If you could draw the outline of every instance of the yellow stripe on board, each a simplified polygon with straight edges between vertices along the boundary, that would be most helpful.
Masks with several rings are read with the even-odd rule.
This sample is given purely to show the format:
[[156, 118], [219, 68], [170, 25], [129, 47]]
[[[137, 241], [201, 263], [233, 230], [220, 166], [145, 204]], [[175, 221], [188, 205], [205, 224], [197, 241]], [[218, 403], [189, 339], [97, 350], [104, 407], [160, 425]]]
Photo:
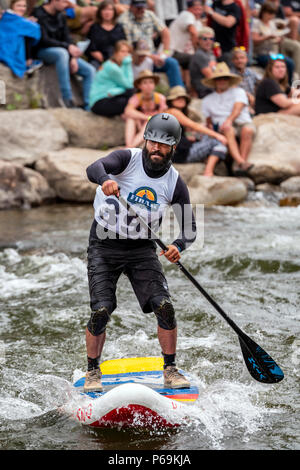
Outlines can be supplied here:
[[132, 372], [157, 371], [163, 370], [163, 357], [134, 357], [132, 358], [124, 358], [105, 361], [101, 364], [101, 372], [106, 375], [115, 374], [128, 373]]
[[[171, 399], [176, 400], [174, 401], [185, 402], [194, 402], [198, 399], [192, 398], [194, 399], [185, 399], [175, 398], [171, 397]], [[170, 398], [170, 397], [167, 396], [167, 398]]]

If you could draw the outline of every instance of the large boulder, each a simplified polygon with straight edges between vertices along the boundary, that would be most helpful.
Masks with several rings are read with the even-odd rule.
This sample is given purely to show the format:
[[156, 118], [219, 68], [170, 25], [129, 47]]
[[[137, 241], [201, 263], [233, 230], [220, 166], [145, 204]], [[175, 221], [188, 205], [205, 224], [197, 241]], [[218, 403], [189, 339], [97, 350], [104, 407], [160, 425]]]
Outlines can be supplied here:
[[[196, 175], [203, 175], [205, 168], [205, 163], [202, 163], [198, 162], [200, 163], [175, 163], [174, 166], [178, 171], [183, 180], [186, 184], [189, 184], [190, 180]], [[225, 163], [221, 161], [217, 165], [215, 169], [215, 175], [218, 176], [227, 176], [228, 172]]]
[[55, 192], [50, 187], [46, 179], [39, 173], [29, 168], [26, 168], [21, 165], [7, 162], [0, 160], [0, 209], [5, 209], [36, 206], [55, 198]]
[[[16, 77], [6, 65], [0, 63], [0, 78], [5, 84], [6, 97], [4, 109], [14, 110], [57, 107], [63, 105], [62, 99], [57, 77], [55, 65], [45, 65], [41, 68], [37, 70], [31, 75], [26, 75], [22, 78]], [[82, 82], [75, 76], [71, 76], [71, 84], [74, 102], [78, 105], [83, 105], [82, 94]]]
[[47, 180], [49, 184], [59, 198], [65, 201], [80, 202], [90, 202], [94, 200], [95, 192], [97, 186], [89, 181], [86, 175], [86, 168], [92, 163], [103, 156], [107, 155], [107, 152], [101, 152], [90, 149], [84, 149], [68, 147], [57, 152], [50, 152], [44, 157], [40, 159], [36, 162], [35, 169], [41, 173]]
[[12, 162], [19, 163], [23, 165], [31, 165], [38, 159], [46, 154], [50, 151], [56, 151], [62, 149], [68, 142], [68, 137], [66, 132], [62, 126], [54, 116], [46, 110], [38, 109], [34, 110], [10, 111], [4, 111], [0, 113], [1, 124], [0, 129], [0, 159]]
[[106, 149], [112, 147], [121, 146], [125, 144], [125, 121], [120, 117], [109, 118], [95, 115], [91, 112], [87, 112], [81, 109], [56, 108], [49, 110], [52, 114], [62, 125], [68, 134], [70, 146], [95, 149]]
[[280, 206], [296, 206], [300, 205], [300, 176], [296, 176], [290, 178], [286, 180], [280, 184], [280, 188], [285, 194], [281, 197], [280, 202]]
[[299, 150], [300, 146], [300, 117], [280, 114], [281, 113], [268, 113], [270, 114], [259, 115], [254, 118], [254, 122], [257, 128], [257, 133], [255, 137], [248, 161], [254, 164], [254, 168], [250, 172], [251, 176], [257, 184], [266, 182], [269, 183], [278, 184], [288, 178], [295, 176], [300, 175], [300, 154]]
[[189, 182], [189, 189], [191, 201], [192, 204], [202, 204], [206, 206], [221, 205], [233, 205], [244, 201], [248, 194], [247, 185], [242, 181], [237, 178], [231, 177], [217, 177], [219, 176], [208, 177], [199, 175], [195, 175]]

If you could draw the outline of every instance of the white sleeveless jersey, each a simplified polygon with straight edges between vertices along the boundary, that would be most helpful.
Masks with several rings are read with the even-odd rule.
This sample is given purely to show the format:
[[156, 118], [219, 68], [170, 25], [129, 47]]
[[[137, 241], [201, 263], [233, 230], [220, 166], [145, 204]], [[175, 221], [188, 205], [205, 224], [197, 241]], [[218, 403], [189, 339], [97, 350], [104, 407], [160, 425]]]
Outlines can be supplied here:
[[[178, 172], [172, 165], [164, 175], [158, 178], [152, 178], [147, 175], [143, 167], [142, 154], [142, 149], [130, 149], [131, 153], [131, 158], [125, 170], [121, 173], [117, 175], [110, 174], [109, 178], [117, 182], [120, 188], [121, 194], [154, 231], [158, 230], [160, 221], [166, 209], [171, 203], [178, 178]], [[138, 239], [141, 238], [149, 238], [149, 234], [140, 225], [132, 215], [131, 217], [115, 196], [105, 196], [100, 185], [97, 187], [94, 203], [95, 219], [100, 226], [100, 231], [103, 235], [103, 228], [110, 233], [109, 237], [115, 234], [122, 238]], [[99, 232], [97, 228], [99, 238]]]

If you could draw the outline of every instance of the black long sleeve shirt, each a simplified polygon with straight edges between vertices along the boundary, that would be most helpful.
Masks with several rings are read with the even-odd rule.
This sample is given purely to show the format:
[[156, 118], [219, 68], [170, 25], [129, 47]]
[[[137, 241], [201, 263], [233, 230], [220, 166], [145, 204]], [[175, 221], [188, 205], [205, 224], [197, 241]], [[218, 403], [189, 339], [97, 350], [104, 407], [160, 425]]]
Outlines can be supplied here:
[[38, 20], [41, 28], [41, 39], [37, 48], [62, 47], [68, 49], [69, 45], [74, 43], [73, 42], [70, 35], [69, 29], [67, 25], [66, 18], [63, 12], [58, 12], [54, 15], [47, 12], [43, 6], [41, 6], [34, 9], [33, 14]]
[[[178, 237], [172, 244], [177, 246], [180, 251], [182, 251], [192, 244], [196, 238], [196, 223], [190, 202], [189, 192], [187, 187], [179, 174], [171, 203], [180, 228], [180, 232]], [[130, 150], [115, 150], [107, 156], [96, 161], [87, 168], [87, 175], [89, 180], [94, 183], [101, 185], [110, 178], [108, 174], [117, 175], [123, 172], [129, 163], [131, 156]], [[134, 244], [140, 246], [140, 244], [146, 242], [141, 240], [117, 240], [127, 243], [131, 246]], [[157, 178], [162, 176], [166, 170], [161, 173], [149, 173], [144, 164], [144, 170], [149, 177]], [[91, 230], [91, 237], [96, 239], [96, 222], [95, 220]], [[148, 243], [150, 240], [146, 240]]]

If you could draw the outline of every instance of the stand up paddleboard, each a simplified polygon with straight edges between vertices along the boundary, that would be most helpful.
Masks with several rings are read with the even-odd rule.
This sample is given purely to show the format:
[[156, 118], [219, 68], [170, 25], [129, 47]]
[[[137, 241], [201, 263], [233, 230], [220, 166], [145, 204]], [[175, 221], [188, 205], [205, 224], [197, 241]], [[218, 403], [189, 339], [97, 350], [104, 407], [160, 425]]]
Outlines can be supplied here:
[[[93, 392], [87, 393], [83, 391], [85, 376], [76, 381], [74, 386], [80, 393], [80, 397], [72, 411], [73, 417], [80, 423], [94, 427], [145, 427], [149, 428], [174, 427], [178, 426], [182, 423], [185, 412], [185, 407], [192, 404], [198, 399], [199, 393], [197, 386], [191, 382], [190, 388], [178, 389], [164, 388], [163, 377], [163, 359], [159, 357], [143, 357], [139, 358], [125, 358], [106, 361], [101, 364], [103, 391], [99, 393]], [[186, 376], [191, 379], [185, 372], [181, 371]]]

